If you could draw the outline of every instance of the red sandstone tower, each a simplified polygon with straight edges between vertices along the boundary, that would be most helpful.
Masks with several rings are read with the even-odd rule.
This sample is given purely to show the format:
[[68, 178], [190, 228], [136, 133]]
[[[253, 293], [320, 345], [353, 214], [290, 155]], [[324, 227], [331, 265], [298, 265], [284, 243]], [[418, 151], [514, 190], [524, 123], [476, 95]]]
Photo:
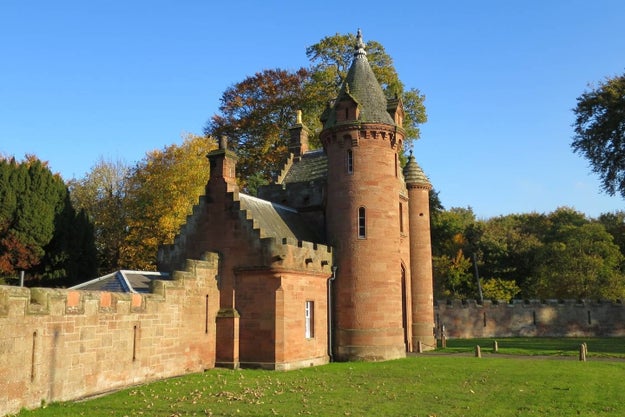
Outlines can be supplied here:
[[335, 262], [338, 267], [334, 287], [334, 355], [339, 360], [383, 360], [404, 357], [412, 342], [410, 304], [410, 255], [408, 221], [408, 198], [398, 158], [404, 138], [402, 126], [403, 111], [400, 100], [387, 100], [368, 62], [361, 35], [359, 31], [354, 59], [337, 98], [321, 117], [324, 127], [320, 135], [328, 160], [326, 226], [328, 241], [335, 249]]
[[428, 179], [416, 162], [411, 152], [403, 171], [409, 198], [409, 216], [410, 250], [412, 304], [411, 308], [412, 320], [412, 346], [416, 350], [420, 342], [422, 350], [432, 350], [436, 345], [434, 333], [433, 286], [430, 218], [429, 207], [429, 193], [432, 187]]

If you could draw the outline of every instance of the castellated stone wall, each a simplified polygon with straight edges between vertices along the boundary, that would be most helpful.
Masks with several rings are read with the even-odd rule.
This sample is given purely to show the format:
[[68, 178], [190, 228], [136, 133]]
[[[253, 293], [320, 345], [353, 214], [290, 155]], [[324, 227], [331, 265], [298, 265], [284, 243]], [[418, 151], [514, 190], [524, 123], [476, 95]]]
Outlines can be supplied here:
[[485, 301], [481, 305], [473, 300], [464, 301], [456, 300], [447, 302], [439, 300], [435, 305], [435, 321], [438, 332], [444, 325], [447, 338], [512, 337], [602, 337], [625, 336], [625, 306], [619, 302], [580, 300], [548, 300], [544, 301], [534, 300], [514, 300], [512, 303]]
[[217, 256], [209, 253], [203, 261], [187, 261], [185, 270], [175, 272], [172, 281], [155, 281], [151, 294], [130, 294], [0, 286], [0, 416], [18, 411], [22, 408], [35, 408], [46, 402], [70, 400], [150, 381], [204, 370], [215, 366], [215, 317], [217, 313], [219, 297], [216, 284]]

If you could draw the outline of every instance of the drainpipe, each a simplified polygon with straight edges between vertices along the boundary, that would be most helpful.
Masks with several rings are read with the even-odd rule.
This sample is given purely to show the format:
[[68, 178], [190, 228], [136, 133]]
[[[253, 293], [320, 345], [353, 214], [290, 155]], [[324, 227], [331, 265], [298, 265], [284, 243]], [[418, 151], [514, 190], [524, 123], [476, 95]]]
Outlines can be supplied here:
[[327, 310], [328, 326], [327, 324], [328, 332], [327, 338], [328, 340], [328, 353], [330, 362], [333, 362], [333, 345], [332, 335], [333, 331], [332, 324], [333, 319], [332, 316], [332, 281], [334, 281], [336, 277], [337, 266], [333, 264], [332, 268], [332, 276], [328, 279], [327, 292]]

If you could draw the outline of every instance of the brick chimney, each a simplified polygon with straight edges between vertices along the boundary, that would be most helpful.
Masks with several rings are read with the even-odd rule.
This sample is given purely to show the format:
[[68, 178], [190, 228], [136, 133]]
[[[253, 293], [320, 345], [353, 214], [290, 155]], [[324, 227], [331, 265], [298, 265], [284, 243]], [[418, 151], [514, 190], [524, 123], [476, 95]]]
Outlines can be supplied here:
[[293, 154], [296, 159], [300, 157], [309, 150], [309, 144], [308, 140], [310, 131], [302, 122], [302, 111], [297, 109], [296, 116], [296, 124], [289, 129], [290, 133], [289, 152]]
[[227, 147], [227, 137], [222, 137], [219, 142], [219, 148], [207, 154], [210, 164], [210, 177], [209, 182], [216, 181], [222, 181], [230, 185], [236, 185], [236, 163], [238, 159], [234, 151], [229, 150]]

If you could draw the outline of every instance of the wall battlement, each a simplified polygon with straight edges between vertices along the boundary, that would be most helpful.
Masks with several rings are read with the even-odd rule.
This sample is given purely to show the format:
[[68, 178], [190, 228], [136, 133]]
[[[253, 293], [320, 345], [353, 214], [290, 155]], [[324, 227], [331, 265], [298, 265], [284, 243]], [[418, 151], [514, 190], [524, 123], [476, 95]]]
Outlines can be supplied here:
[[175, 272], [172, 280], [154, 281], [151, 294], [127, 294], [91, 291], [0, 286], [0, 416], [27, 408], [36, 407], [45, 402], [70, 400], [135, 384], [203, 370], [214, 367], [215, 355], [215, 319], [218, 309], [219, 294], [216, 286], [217, 254], [206, 254], [205, 259], [187, 261], [184, 270]]
[[514, 300], [510, 303], [486, 300], [481, 305], [475, 300], [438, 300], [435, 304], [435, 320], [438, 333], [445, 326], [446, 337], [455, 338], [498, 337], [598, 337], [625, 336], [625, 305], [620, 301], [613, 302], [602, 300], [550, 300]]

